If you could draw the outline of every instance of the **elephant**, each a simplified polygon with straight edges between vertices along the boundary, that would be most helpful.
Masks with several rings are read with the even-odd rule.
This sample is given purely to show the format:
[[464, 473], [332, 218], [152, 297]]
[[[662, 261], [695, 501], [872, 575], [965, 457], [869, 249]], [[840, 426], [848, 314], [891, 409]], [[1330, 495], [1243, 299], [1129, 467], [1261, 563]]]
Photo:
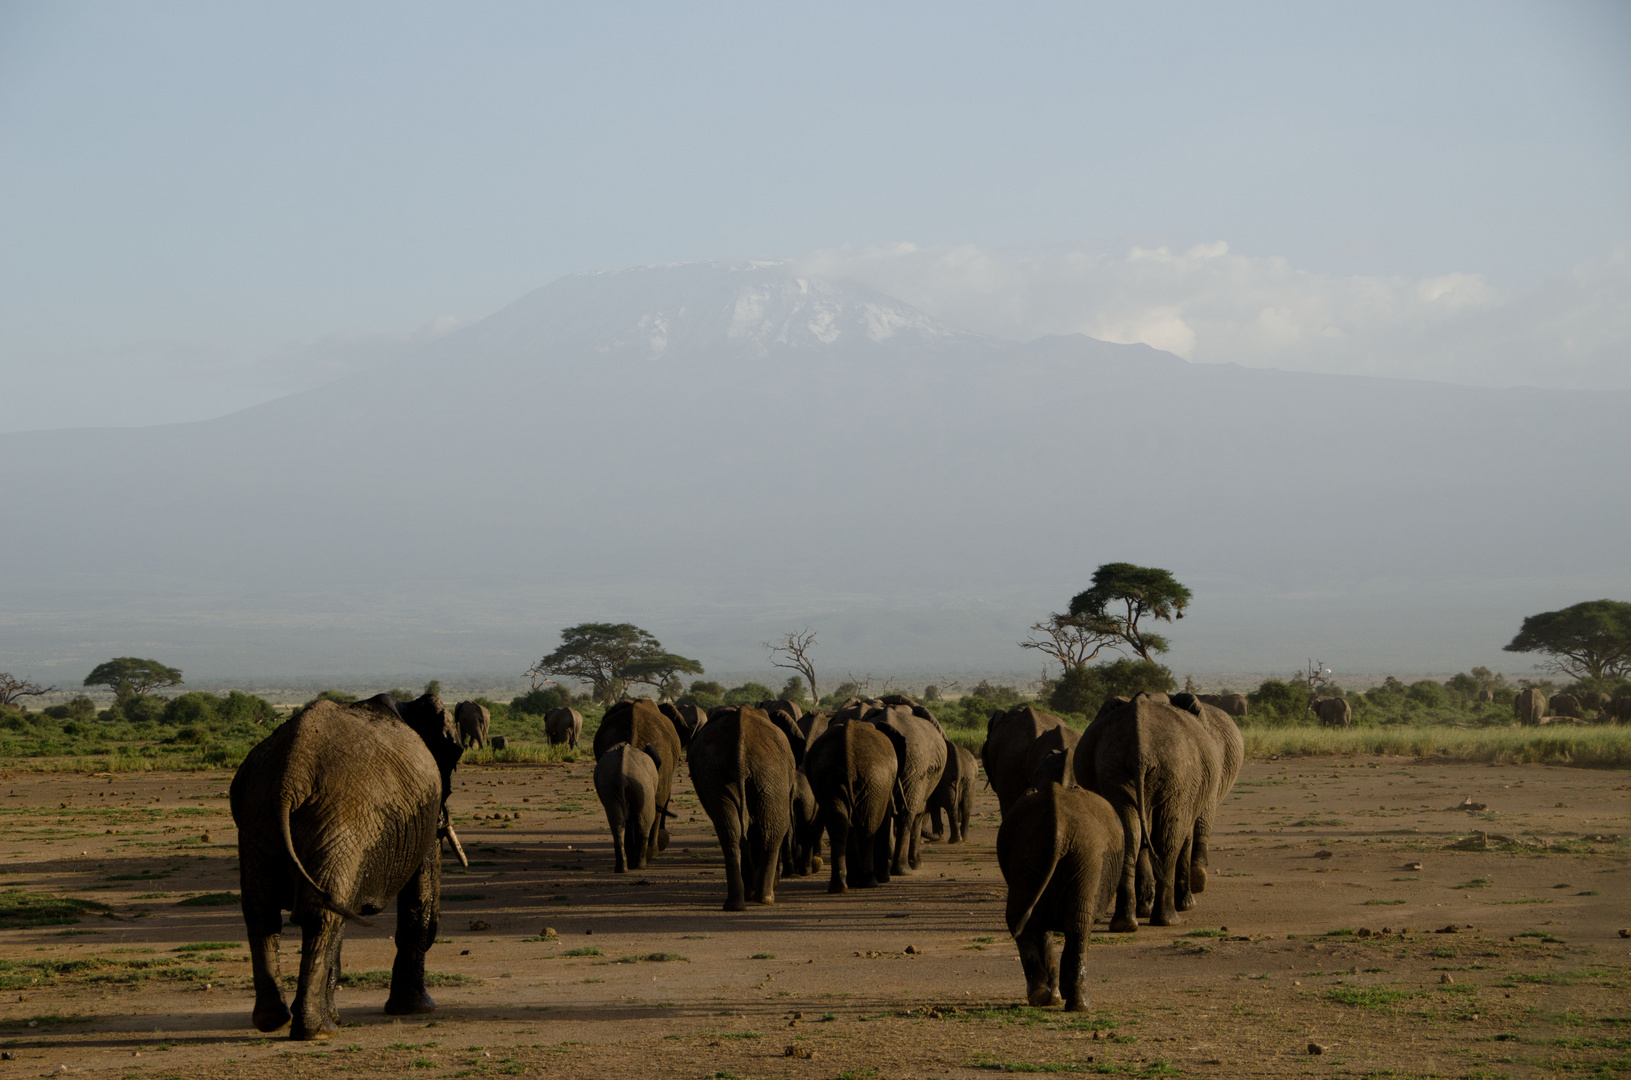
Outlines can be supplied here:
[[697, 730], [707, 721], [707, 712], [694, 704], [678, 705], [663, 701], [658, 707], [674, 726], [682, 748], [688, 747]]
[[1548, 715], [1547, 708], [1547, 695], [1539, 689], [1530, 687], [1520, 691], [1514, 701], [1514, 712], [1522, 725], [1538, 725], [1542, 716]]
[[765, 713], [767, 718], [784, 736], [794, 757], [796, 767], [802, 763], [807, 743], [805, 735], [791, 714], [780, 709]]
[[894, 847], [891, 869], [892, 876], [901, 876], [919, 868], [921, 861], [921, 835], [930, 794], [938, 784], [946, 767], [947, 741], [938, 722], [916, 715], [903, 705], [890, 705], [881, 710], [874, 710], [863, 722], [873, 723], [894, 745], [897, 758], [895, 797]]
[[833, 721], [808, 749], [805, 768], [830, 844], [830, 893], [842, 893], [849, 889], [886, 884], [890, 877], [892, 823], [894, 815], [897, 759], [893, 743], [876, 726], [856, 720]]
[[1347, 700], [1338, 697], [1322, 696], [1314, 699], [1310, 706], [1318, 718], [1322, 726], [1345, 727], [1351, 726], [1352, 720], [1351, 706]]
[[566, 744], [569, 748], [575, 750], [582, 732], [583, 720], [581, 713], [568, 707], [557, 707], [548, 711], [545, 716], [545, 734], [550, 745]]
[[[396, 898], [396, 953], [385, 1011], [395, 1016], [426, 1012], [436, 1008], [425, 987], [425, 954], [437, 938], [440, 886], [439, 822], [446, 816], [452, 774], [464, 750], [455, 719], [432, 694], [401, 705], [385, 694], [352, 705], [321, 700], [270, 734], [247, 754], [230, 785], [230, 808], [239, 833], [241, 907], [248, 934], [255, 994], [253, 1024], [265, 1033], [290, 1025], [291, 1039], [328, 1039], [340, 1030], [334, 992], [340, 978], [344, 921], [377, 913]], [[282, 997], [278, 951], [284, 909], [302, 929], [300, 972], [292, 1013]]]
[[[997, 838], [997, 857], [1007, 886], [1006, 923], [1019, 949], [1030, 1005], [1038, 1007], [1063, 1003], [1066, 1011], [1086, 1011], [1085, 953], [1095, 921], [1108, 911], [1115, 898], [1124, 859], [1124, 831], [1115, 811], [1103, 797], [1090, 791], [1049, 783], [1020, 797], [1002, 821]], [[1062, 964], [1055, 964], [1050, 931], [1064, 934]]]
[[490, 712], [486, 707], [475, 701], [463, 701], [456, 704], [453, 714], [465, 747], [473, 744], [479, 748], [486, 746], [490, 725]]
[[653, 745], [637, 748], [621, 742], [597, 759], [594, 770], [594, 786], [606, 813], [613, 840], [615, 874], [644, 868], [656, 847], [660, 816], [656, 799], [662, 752]]
[[1599, 691], [1584, 691], [1575, 695], [1581, 704], [1582, 708], [1601, 713], [1610, 703], [1612, 699], [1609, 694]]
[[1631, 722], [1631, 695], [1623, 695], [1613, 699], [1602, 711], [1601, 718], [1606, 719], [1612, 719], [1618, 722]]
[[1225, 768], [1223, 748], [1198, 716], [1140, 693], [1128, 703], [1094, 720], [1075, 747], [1074, 774], [1078, 784], [1105, 797], [1121, 820], [1124, 836], [1123, 865], [1111, 932], [1134, 932], [1137, 928], [1139, 863], [1147, 845], [1153, 886], [1151, 925], [1166, 926], [1178, 923], [1178, 912], [1194, 907], [1191, 873], [1193, 850], [1206, 839]]
[[727, 880], [726, 911], [744, 911], [748, 901], [769, 905], [775, 903], [775, 889], [784, 842], [790, 829], [797, 768], [786, 736], [761, 709], [746, 706], [715, 711], [689, 747], [689, 768], [697, 796], [713, 824], [723, 853]]
[[504, 750], [508, 748], [508, 744], [507, 737], [503, 735], [493, 735], [489, 737], [489, 745], [493, 750], [498, 751]]
[[1248, 715], [1249, 701], [1245, 695], [1236, 693], [1231, 694], [1199, 695], [1200, 700], [1222, 710], [1227, 714], [1234, 717], [1244, 717]]
[[1476, 697], [1477, 702], [1482, 703], [1486, 703], [1493, 702], [1495, 697], [1493, 690], [1486, 688], [1480, 690]]
[[1573, 718], [1580, 718], [1583, 713], [1580, 702], [1575, 696], [1567, 693], [1559, 693], [1551, 697], [1549, 704], [1549, 715]]
[[806, 712], [798, 721], [798, 725], [803, 733], [806, 750], [825, 732], [832, 718], [831, 714], [824, 711]]
[[799, 769], [795, 774], [795, 785], [792, 810], [792, 821], [784, 860], [790, 873], [801, 877], [808, 876], [821, 868], [822, 864], [819, 854], [823, 827], [813, 789], [805, 772]]
[[[1204, 892], [1207, 879], [1206, 868], [1208, 864], [1210, 824], [1238, 778], [1244, 759], [1244, 739], [1232, 716], [1219, 707], [1213, 706], [1191, 695], [1180, 693], [1171, 696], [1169, 700], [1172, 705], [1190, 712], [1198, 718], [1219, 750], [1221, 767], [1211, 799], [1212, 810], [1196, 828], [1190, 859], [1190, 886], [1193, 893]], [[1140, 896], [1146, 892], [1141, 886]]]
[[[669, 838], [666, 823], [669, 813], [673, 782], [681, 749], [679, 737], [672, 722], [648, 699], [620, 701], [607, 709], [595, 734], [593, 748], [596, 760], [621, 741], [640, 747], [653, 746], [658, 752], [658, 781], [655, 795], [658, 815], [657, 853], [666, 850]], [[648, 851], [648, 859], [655, 853]]]
[[988, 782], [996, 794], [1003, 814], [1031, 785], [1031, 780], [1044, 756], [1051, 750], [1059, 749], [1069, 753], [1077, 743], [1079, 734], [1058, 717], [1026, 705], [1007, 712], [994, 713], [988, 720], [987, 735], [981, 751], [981, 759]]
[[780, 699], [766, 700], [758, 702], [757, 707], [768, 714], [780, 711], [787, 713], [796, 724], [804, 714], [804, 709], [797, 703], [786, 698]]
[[947, 843], [959, 843], [967, 839], [969, 822], [972, 815], [978, 771], [978, 761], [970, 751], [947, 740], [946, 747], [946, 765], [939, 782], [929, 796], [928, 807], [932, 823], [931, 839], [940, 840], [943, 834], [941, 815], [943, 811], [949, 823]]

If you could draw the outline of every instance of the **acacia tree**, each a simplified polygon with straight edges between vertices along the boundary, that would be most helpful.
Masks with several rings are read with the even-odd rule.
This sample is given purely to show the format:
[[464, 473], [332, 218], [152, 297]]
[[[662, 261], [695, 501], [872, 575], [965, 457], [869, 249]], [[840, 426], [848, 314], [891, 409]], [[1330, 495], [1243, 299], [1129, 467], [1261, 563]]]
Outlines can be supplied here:
[[1102, 564], [1093, 575], [1091, 587], [1072, 598], [1068, 614], [1096, 632], [1116, 640], [1144, 660], [1152, 660], [1152, 653], [1168, 652], [1169, 644], [1163, 636], [1149, 631], [1140, 625], [1143, 619], [1168, 622], [1183, 618], [1192, 594], [1165, 569], [1141, 567], [1128, 563]]
[[559, 676], [591, 684], [595, 701], [608, 704], [617, 700], [631, 681], [646, 682], [666, 674], [666, 681], [675, 681], [676, 672], [703, 673], [699, 662], [667, 653], [653, 635], [629, 623], [584, 623], [562, 630], [562, 644], [526, 671], [535, 688]]
[[1561, 610], [1533, 615], [1525, 618], [1518, 633], [1503, 651], [1545, 653], [1549, 658], [1541, 665], [1544, 669], [1579, 680], [1631, 676], [1631, 603], [1604, 600], [1580, 603]]
[[15, 677], [9, 673], [0, 673], [0, 706], [13, 705], [21, 698], [29, 696], [37, 696], [56, 691], [56, 687], [48, 687]]
[[119, 657], [98, 665], [83, 681], [83, 686], [107, 686], [112, 690], [118, 703], [122, 704], [137, 696], [162, 687], [182, 684], [181, 670], [167, 666], [155, 660], [130, 657]]
[[810, 687], [810, 699], [817, 703], [821, 701], [817, 685], [816, 674], [811, 653], [816, 640], [816, 632], [807, 626], [802, 632], [788, 632], [775, 642], [763, 643], [770, 655], [772, 666], [794, 671], [801, 674]]
[[1053, 614], [1047, 620], [1033, 624], [1030, 628], [1030, 636], [1019, 644], [1021, 648], [1039, 651], [1059, 663], [1065, 676], [1084, 668], [1106, 647], [1113, 647], [1120, 638], [1107, 632], [1099, 622], [1087, 617]]
[[680, 696], [684, 691], [684, 685], [679, 676], [683, 674], [704, 674], [704, 668], [699, 662], [673, 653], [663, 652], [658, 655], [637, 659], [628, 664], [624, 673], [628, 682], [649, 685], [655, 689], [660, 697], [670, 699]]

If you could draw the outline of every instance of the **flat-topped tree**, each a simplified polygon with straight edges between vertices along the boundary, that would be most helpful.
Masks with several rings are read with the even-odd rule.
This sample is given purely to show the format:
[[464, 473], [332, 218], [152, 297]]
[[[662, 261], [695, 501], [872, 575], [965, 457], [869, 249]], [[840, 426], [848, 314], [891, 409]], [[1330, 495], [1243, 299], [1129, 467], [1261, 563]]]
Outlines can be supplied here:
[[1564, 609], [1532, 615], [1524, 619], [1519, 632], [1503, 650], [1513, 652], [1539, 652], [1549, 656], [1543, 666], [1548, 670], [1580, 680], [1631, 676], [1631, 603], [1603, 599], [1580, 603]]
[[1102, 564], [1094, 573], [1091, 588], [1073, 597], [1067, 615], [1080, 621], [1085, 628], [1113, 638], [1144, 660], [1153, 660], [1152, 653], [1168, 652], [1169, 644], [1163, 636], [1148, 631], [1140, 625], [1142, 619], [1170, 622], [1182, 618], [1192, 595], [1190, 590], [1177, 581], [1169, 571], [1126, 563]]
[[626, 666], [624, 674], [629, 684], [642, 684], [652, 686], [661, 698], [670, 700], [684, 694], [684, 682], [678, 677], [683, 674], [699, 675], [704, 673], [703, 665], [699, 662], [673, 653], [662, 652], [655, 655], [634, 660]]
[[632, 624], [582, 623], [561, 631], [562, 644], [526, 672], [536, 687], [542, 682], [561, 677], [591, 684], [595, 700], [604, 703], [616, 702], [631, 682], [650, 682], [663, 692], [678, 686], [678, 673], [702, 673], [702, 667], [698, 662], [666, 652], [654, 635]]
[[98, 665], [83, 681], [83, 686], [106, 686], [112, 690], [118, 703], [122, 704], [139, 695], [164, 687], [183, 684], [180, 669], [167, 666], [155, 660], [130, 657], [119, 657]]

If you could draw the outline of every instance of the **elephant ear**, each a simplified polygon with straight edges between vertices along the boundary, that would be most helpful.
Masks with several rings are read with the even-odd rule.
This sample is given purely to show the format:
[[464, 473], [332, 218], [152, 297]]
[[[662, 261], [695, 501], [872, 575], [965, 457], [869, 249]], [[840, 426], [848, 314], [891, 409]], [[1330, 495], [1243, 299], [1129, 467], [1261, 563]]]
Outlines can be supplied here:
[[1198, 699], [1194, 695], [1187, 693], [1177, 693], [1172, 695], [1169, 700], [1172, 705], [1177, 708], [1199, 716], [1201, 712]]
[[451, 793], [451, 776], [463, 753], [462, 738], [453, 716], [434, 695], [426, 694], [399, 709], [405, 723], [420, 736], [435, 760], [442, 779], [442, 797], [444, 804]]

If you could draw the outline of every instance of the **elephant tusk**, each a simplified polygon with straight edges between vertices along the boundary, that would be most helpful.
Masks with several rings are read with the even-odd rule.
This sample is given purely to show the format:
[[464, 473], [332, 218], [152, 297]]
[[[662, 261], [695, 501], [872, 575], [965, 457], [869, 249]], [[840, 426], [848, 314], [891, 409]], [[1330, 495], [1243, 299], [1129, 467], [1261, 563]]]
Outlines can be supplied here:
[[450, 843], [456, 856], [463, 867], [468, 868], [469, 864], [466, 854], [452, 826], [450, 820], [439, 832], [440, 836], [446, 838]]

